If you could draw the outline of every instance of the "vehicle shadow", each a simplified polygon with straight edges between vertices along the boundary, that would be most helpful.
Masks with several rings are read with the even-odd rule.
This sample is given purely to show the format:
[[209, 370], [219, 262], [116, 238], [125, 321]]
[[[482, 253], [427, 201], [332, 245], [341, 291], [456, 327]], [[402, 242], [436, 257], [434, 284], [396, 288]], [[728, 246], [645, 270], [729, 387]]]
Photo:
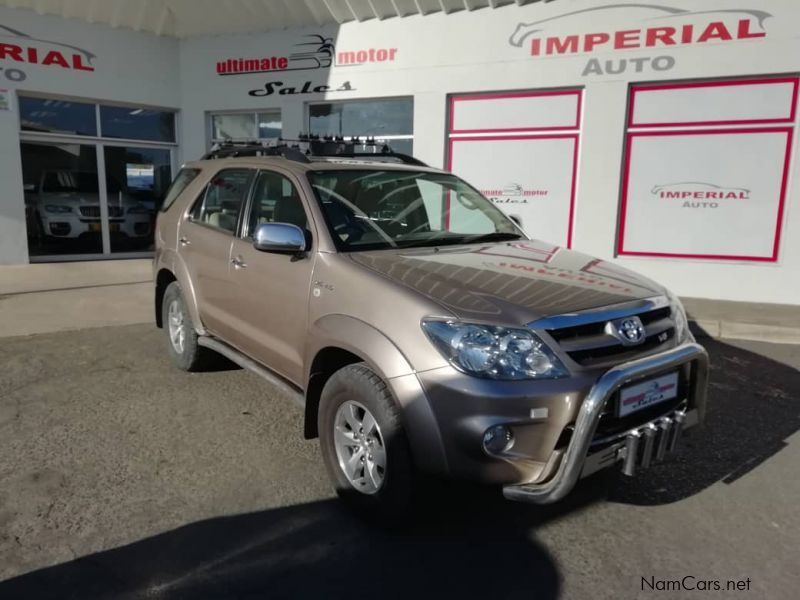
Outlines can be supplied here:
[[[79, 600], [153, 598], [333, 598], [374, 597], [387, 598], [468, 597], [546, 599], [559, 597], [560, 577], [554, 561], [544, 547], [526, 535], [524, 524], [529, 526], [535, 512], [518, 505], [510, 506], [497, 496], [480, 491], [447, 513], [440, 512], [400, 528], [384, 529], [365, 523], [348, 512], [338, 501], [331, 500], [197, 522], [131, 544], [29, 573], [0, 583], [1, 599], [75, 598]], [[574, 499], [558, 511], [572, 510], [581, 499]], [[548, 518], [538, 513], [535, 520]]]
[[711, 366], [708, 407], [705, 424], [687, 433], [676, 453], [663, 463], [656, 465], [634, 478], [628, 478], [616, 472], [608, 477], [608, 501], [640, 505], [657, 505], [675, 502], [691, 496], [720, 481], [730, 484], [757, 467], [787, 445], [785, 440], [800, 429], [800, 371], [769, 358], [705, 336], [700, 340], [709, 353]]

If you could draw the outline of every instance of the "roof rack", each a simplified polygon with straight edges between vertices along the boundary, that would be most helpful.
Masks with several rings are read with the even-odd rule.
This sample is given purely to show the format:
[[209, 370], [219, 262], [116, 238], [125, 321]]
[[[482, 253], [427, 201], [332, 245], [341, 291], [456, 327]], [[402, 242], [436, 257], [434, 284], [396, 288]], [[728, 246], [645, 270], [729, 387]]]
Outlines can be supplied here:
[[[308, 153], [311, 158], [348, 158], [366, 160], [395, 159], [403, 163], [418, 166], [427, 166], [425, 163], [414, 157], [406, 154], [394, 152], [387, 143], [379, 144], [374, 137], [369, 136], [362, 139], [360, 136], [353, 136], [346, 140], [341, 136], [321, 136], [313, 134], [305, 134], [301, 133], [297, 139], [282, 139], [278, 141], [308, 145]], [[357, 152], [356, 147], [368, 147], [377, 148], [380, 144], [380, 149], [376, 152]]]
[[306, 154], [300, 150], [299, 146], [289, 146], [285, 144], [269, 145], [261, 141], [248, 141], [232, 142], [228, 141], [214, 144], [209, 152], [202, 157], [202, 160], [228, 158], [250, 156], [279, 156], [287, 159], [306, 163], [310, 162]]
[[[317, 158], [344, 158], [366, 160], [395, 159], [405, 164], [427, 167], [425, 163], [409, 155], [395, 152], [386, 144], [382, 144], [377, 152], [357, 152], [356, 147], [372, 147], [377, 149], [378, 144], [373, 137], [367, 137], [362, 140], [358, 135], [346, 140], [341, 136], [324, 136], [301, 134], [295, 139], [278, 138], [276, 144], [259, 140], [227, 141], [214, 144], [211, 150], [202, 157], [203, 160], [250, 156], [278, 156], [298, 162], [308, 163]], [[306, 146], [305, 152], [301, 148], [301, 144]]]

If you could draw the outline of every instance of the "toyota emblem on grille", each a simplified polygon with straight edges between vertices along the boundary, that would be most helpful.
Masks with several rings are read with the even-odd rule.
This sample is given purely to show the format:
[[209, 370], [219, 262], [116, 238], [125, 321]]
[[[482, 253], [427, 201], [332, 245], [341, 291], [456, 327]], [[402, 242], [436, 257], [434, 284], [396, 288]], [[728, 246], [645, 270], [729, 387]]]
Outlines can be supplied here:
[[645, 330], [643, 324], [638, 316], [632, 316], [608, 322], [606, 326], [606, 332], [610, 334], [617, 339], [624, 345], [636, 345], [642, 343], [645, 339]]

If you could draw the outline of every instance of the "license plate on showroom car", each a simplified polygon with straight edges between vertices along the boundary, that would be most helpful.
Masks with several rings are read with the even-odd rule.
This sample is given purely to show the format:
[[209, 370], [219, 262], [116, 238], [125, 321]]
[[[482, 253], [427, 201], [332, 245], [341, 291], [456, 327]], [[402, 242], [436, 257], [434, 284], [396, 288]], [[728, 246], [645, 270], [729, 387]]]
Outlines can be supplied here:
[[676, 398], [678, 394], [678, 372], [674, 372], [659, 377], [650, 379], [621, 389], [619, 397], [618, 410], [618, 416], [622, 417], [657, 404]]

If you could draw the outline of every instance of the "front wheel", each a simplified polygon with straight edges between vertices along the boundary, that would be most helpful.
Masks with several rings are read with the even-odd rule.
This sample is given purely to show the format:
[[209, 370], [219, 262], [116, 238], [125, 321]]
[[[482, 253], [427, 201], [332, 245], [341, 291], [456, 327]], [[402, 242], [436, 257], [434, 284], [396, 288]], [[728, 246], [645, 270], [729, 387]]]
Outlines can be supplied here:
[[318, 421], [321, 448], [326, 468], [339, 496], [352, 507], [366, 516], [384, 518], [398, 518], [407, 514], [411, 506], [414, 490], [415, 472], [408, 441], [403, 428], [399, 411], [385, 382], [365, 364], [359, 363], [345, 367], [333, 374], [324, 387], [321, 396]]
[[167, 344], [169, 352], [176, 366], [183, 370], [190, 371], [199, 371], [209, 364], [209, 350], [199, 345], [198, 340], [198, 335], [194, 328], [180, 287], [177, 281], [173, 281], [165, 291], [162, 303], [162, 322], [167, 335]]

